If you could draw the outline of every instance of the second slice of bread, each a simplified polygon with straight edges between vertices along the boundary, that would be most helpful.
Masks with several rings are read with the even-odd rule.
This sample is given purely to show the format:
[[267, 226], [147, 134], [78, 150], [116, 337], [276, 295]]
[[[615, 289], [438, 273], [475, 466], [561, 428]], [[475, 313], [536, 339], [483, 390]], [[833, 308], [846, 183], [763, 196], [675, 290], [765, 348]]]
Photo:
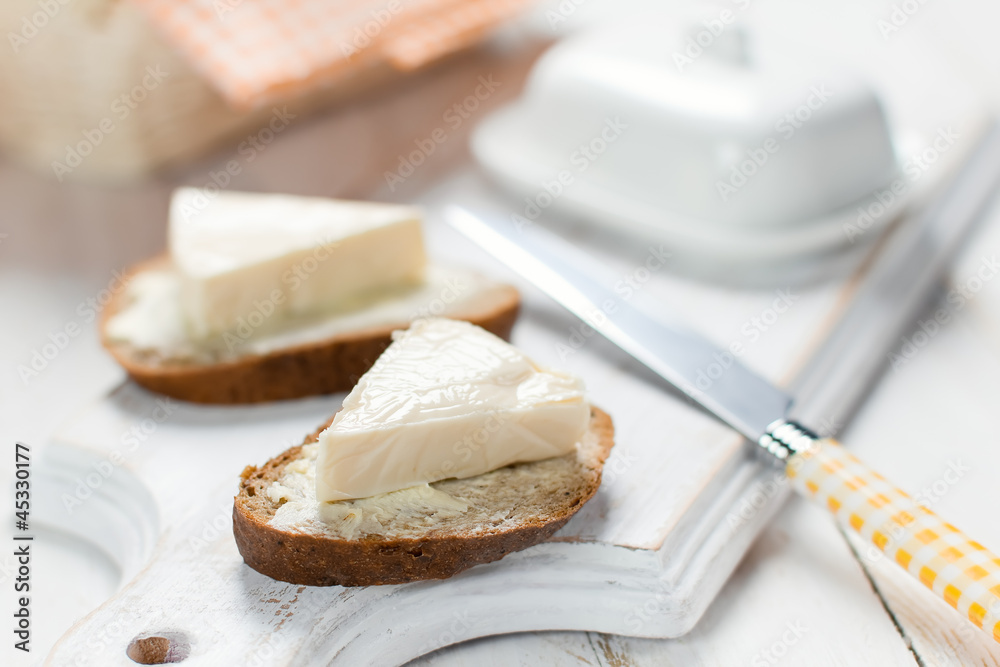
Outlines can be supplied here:
[[258, 468], [245, 468], [233, 512], [234, 534], [240, 552], [248, 566], [272, 578], [296, 584], [320, 586], [338, 585], [353, 586], [403, 583], [420, 580], [446, 578], [475, 565], [491, 562], [546, 540], [561, 527], [593, 496], [600, 484], [603, 465], [613, 445], [613, 428], [610, 416], [592, 406], [589, 426], [575, 452], [556, 458], [512, 465], [471, 478], [443, 480], [430, 485], [369, 498], [319, 505], [309, 484], [310, 466], [315, 469], [315, 443], [325, 424], [300, 445], [290, 449]]
[[[215, 404], [239, 404], [283, 400], [350, 390], [390, 344], [392, 331], [406, 327], [409, 322], [399, 321], [337, 334], [327, 338], [259, 354], [247, 354], [221, 360], [206, 361], [177, 358], [154, 351], [139, 349], [126, 342], [115, 340], [108, 335], [107, 322], [128, 304], [129, 294], [126, 289], [115, 296], [103, 311], [100, 326], [102, 343], [135, 382], [149, 390], [191, 402]], [[514, 286], [495, 284], [477, 298], [447, 314], [449, 318], [468, 321], [507, 340], [519, 310], [520, 297]], [[162, 271], [170, 267], [169, 258], [159, 257], [136, 266], [126, 273], [133, 277], [146, 271]]]

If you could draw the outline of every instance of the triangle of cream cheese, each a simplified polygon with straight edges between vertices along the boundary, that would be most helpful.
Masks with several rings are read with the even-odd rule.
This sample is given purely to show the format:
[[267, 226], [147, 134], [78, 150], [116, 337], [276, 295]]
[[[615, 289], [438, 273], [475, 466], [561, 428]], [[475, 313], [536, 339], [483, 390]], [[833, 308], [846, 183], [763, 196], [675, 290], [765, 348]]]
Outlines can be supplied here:
[[421, 211], [415, 207], [288, 195], [233, 192], [210, 193], [194, 188], [179, 188], [171, 198], [169, 241], [171, 258], [181, 279], [181, 304], [190, 333], [197, 338], [274, 325], [279, 318], [332, 310], [377, 291], [415, 285], [423, 281], [426, 261], [421, 228]]
[[571, 453], [585, 431], [590, 412], [581, 380], [561, 372], [539, 366], [509, 343], [469, 323], [438, 318], [417, 321], [406, 331], [396, 332], [393, 343], [359, 381], [328, 428], [319, 435], [315, 491], [320, 502], [366, 497], [445, 479], [472, 477], [513, 463], [539, 460]]

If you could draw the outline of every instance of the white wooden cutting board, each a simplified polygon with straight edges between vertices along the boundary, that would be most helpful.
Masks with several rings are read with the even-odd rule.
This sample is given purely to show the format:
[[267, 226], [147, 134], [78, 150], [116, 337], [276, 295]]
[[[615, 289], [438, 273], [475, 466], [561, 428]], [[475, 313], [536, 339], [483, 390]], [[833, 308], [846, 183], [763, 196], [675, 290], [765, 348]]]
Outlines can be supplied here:
[[[253, 656], [268, 657], [262, 664], [322, 664], [335, 655], [342, 664], [397, 664], [443, 645], [481, 635], [537, 629], [591, 629], [642, 636], [677, 636], [689, 629], [736, 562], [710, 567], [711, 580], [686, 576], [696, 549], [705, 548], [719, 558], [718, 539], [750, 540], [750, 532], [732, 534], [719, 513], [728, 477], [741, 470], [729, 494], [747, 482], [738, 436], [665, 392], [657, 383], [630, 374], [628, 361], [595, 340], [572, 366], [587, 379], [595, 403], [605, 407], [616, 419], [617, 443], [600, 492], [554, 540], [444, 581], [360, 589], [300, 587], [273, 581], [244, 566], [232, 538], [230, 513], [239, 473], [247, 463], [261, 463], [302, 438], [335, 411], [343, 395], [249, 408], [209, 408], [165, 400], [128, 383], [80, 416], [47, 452], [53, 486], [37, 494], [54, 505], [37, 510], [50, 519], [62, 513], [63, 528], [103, 543], [133, 581], [113, 599], [74, 628], [50, 654], [52, 664], [71, 663], [77, 655], [100, 656], [100, 664], [130, 664], [123, 654], [129, 641], [141, 633], [179, 632], [192, 644], [189, 664], [250, 664]], [[540, 357], [555, 340], [552, 331], [528, 318], [518, 328], [515, 342]], [[234, 660], [234, 650], [247, 660]]]
[[[50, 523], [102, 544], [123, 569], [125, 588], [68, 632], [49, 656], [49, 664], [133, 664], [125, 654], [134, 638], [155, 635], [169, 637], [188, 665], [399, 664], [436, 648], [478, 636], [530, 630], [572, 629], [651, 637], [679, 637], [693, 626], [772, 512], [784, 490], [770, 483], [774, 476], [745, 457], [741, 437], [676, 396], [660, 381], [602, 339], [581, 337], [575, 320], [525, 286], [525, 313], [514, 332], [514, 342], [543, 363], [564, 367], [585, 378], [593, 402], [607, 410], [616, 422], [616, 443], [599, 493], [553, 540], [443, 581], [365, 588], [309, 588], [274, 581], [244, 566], [232, 538], [231, 509], [240, 471], [248, 464], [259, 464], [300, 440], [338, 408], [343, 395], [251, 407], [204, 407], [163, 399], [127, 382], [64, 427], [48, 451], [38, 497], [49, 503], [36, 511]], [[743, 360], [779, 383], [793, 378], [841, 316], [866, 274], [861, 268], [849, 279], [810, 289], [737, 291], [702, 285], [664, 274], [652, 274], [633, 299], [651, 310], [667, 302], [724, 347], [739, 341], [746, 350]], [[435, 224], [430, 233], [432, 247], [475, 260], [468, 246]], [[625, 274], [644, 260], [640, 254], [633, 262], [606, 255], [601, 258]]]
[[[122, 569], [125, 588], [71, 629], [50, 653], [48, 664], [132, 665], [125, 651], [134, 638], [157, 634], [171, 639], [187, 665], [396, 665], [442, 646], [480, 636], [528, 630], [573, 629], [651, 637], [679, 637], [694, 625], [785, 493], [771, 482], [775, 476], [744, 457], [742, 438], [676, 396], [664, 383], [603, 340], [582, 335], [576, 321], [523, 283], [525, 308], [513, 341], [540, 362], [568, 369], [585, 379], [593, 402], [611, 413], [616, 425], [616, 443], [599, 493], [553, 540], [443, 581], [355, 589], [293, 586], [264, 577], [243, 564], [232, 538], [231, 509], [240, 471], [298, 443], [338, 408], [343, 395], [260, 406], [227, 408], [196, 406], [162, 399], [128, 383], [83, 411], [60, 431], [38, 471], [38, 519], [101, 545]], [[633, 302], [653, 313], [664, 303], [726, 349], [736, 341], [746, 350], [741, 360], [779, 384], [792, 382], [846, 311], [867, 273], [863, 267], [848, 278], [812, 288], [737, 290], [693, 282], [656, 271], [637, 289]], [[430, 224], [428, 236], [432, 253], [510, 279], [497, 264], [438, 224]], [[576, 239], [621, 277], [634, 276], [648, 249], [606, 246], [599, 237], [582, 234]], [[961, 157], [964, 148], [946, 154], [920, 186], [926, 190]], [[979, 127], [968, 126], [961, 136], [967, 150]], [[931, 138], [936, 124], [922, 123]]]

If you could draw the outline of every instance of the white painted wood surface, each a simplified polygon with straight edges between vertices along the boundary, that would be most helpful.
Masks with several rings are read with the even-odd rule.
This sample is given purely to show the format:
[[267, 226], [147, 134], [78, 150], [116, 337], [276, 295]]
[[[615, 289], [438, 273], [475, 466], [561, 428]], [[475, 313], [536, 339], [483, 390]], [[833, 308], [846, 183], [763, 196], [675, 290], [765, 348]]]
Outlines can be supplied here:
[[[912, 495], [992, 549], [1000, 548], [1000, 527], [994, 514], [999, 499], [995, 472], [1000, 464], [1000, 421], [997, 417], [1000, 389], [1000, 283], [1000, 207], [995, 207], [990, 223], [974, 236], [943, 289], [940, 300], [929, 308], [923, 322], [943, 307], [953, 318], [907, 361], [889, 369], [844, 439], [851, 443], [853, 451], [877, 468], [892, 469], [893, 480], [911, 491]], [[929, 665], [1000, 664], [1000, 645], [983, 636], [920, 586], [916, 586], [870, 550], [856, 542], [860, 559], [920, 657]], [[947, 297], [964, 288], [970, 297], [960, 303]], [[906, 338], [918, 344], [923, 341], [919, 324]], [[981, 283], [975, 279], [988, 275]]]
[[753, 546], [746, 559], [698, 625], [684, 637], [674, 640], [641, 639], [592, 633], [548, 633], [479, 640], [432, 654], [414, 662], [412, 667], [453, 667], [475, 664], [488, 667], [518, 664], [591, 665], [605, 667], [664, 667], [756, 665], [916, 665], [914, 661], [835, 527], [830, 523], [816, 518], [820, 513], [805, 503], [794, 502], [784, 509]]
[[[822, 512], [806, 507], [787, 511], [767, 530], [696, 630], [679, 640], [616, 639], [578, 633], [532, 634], [482, 640], [439, 651], [420, 662], [429, 665], [540, 663], [551, 664], [644, 664], [713, 665], [748, 664], [781, 636], [768, 633], [777, 621], [796, 621], [797, 609], [783, 619], [771, 611], [797, 599], [807, 600], [821, 631], [808, 631], [790, 653], [773, 664], [853, 664], [895, 664], [916, 664], [899, 635], [886, 621], [880, 604], [857, 569], [834, 566], [821, 572], [837, 572], [827, 581], [816, 568], [803, 569], [804, 577], [790, 576], [805, 556], [820, 551], [825, 563], [841, 562], [838, 554], [845, 553], [834, 529]], [[948, 328], [966, 332], [968, 337], [943, 332], [907, 366], [906, 374], [892, 374], [877, 388], [855, 427], [844, 438], [849, 445], [904, 486], [916, 489], [932, 484], [946, 472], [950, 443], [959, 442], [975, 455], [977, 466], [943, 496], [935, 508], [994, 548], [998, 547], [992, 510], [995, 486], [986, 473], [996, 441], [994, 374], [983, 360], [996, 359], [1000, 309], [985, 291]], [[26, 388], [15, 378], [3, 381], [1, 406], [6, 439], [21, 438], [41, 443], [59, 415], [71, 412], [84, 396], [94, 396], [99, 385], [114, 381], [116, 370], [96, 352], [94, 339], [85, 335], [66, 351], [41, 382]], [[3, 270], [4, 282], [20, 289], [2, 291], [4, 309], [19, 326], [2, 328], [4, 350], [27, 350], [70, 318], [79, 299], [92, 295], [99, 282], [78, 285], [31, 272]], [[1000, 664], [993, 646], [971, 646], [943, 613], [928, 624], [915, 603], [935, 599], [904, 578], [891, 587], [891, 571], [872, 567], [881, 593], [923, 665]], [[970, 81], [992, 80], [1000, 54], [987, 51], [996, 22], [985, 5], [966, 1], [943, 5], [924, 4], [912, 27], [939, 44], [945, 44], [953, 61], [961, 64]], [[292, 154], [276, 145], [273, 159], [266, 156], [251, 181], [258, 184], [292, 184], [295, 180], [285, 167]], [[46, 193], [36, 200], [53, 201], [52, 193], [7, 167], [2, 181], [7, 203], [17, 201], [18, 211], [31, 209], [20, 196], [23, 190]], [[854, 20], [872, 21], [891, 10], [891, 3], [844, 3]], [[841, 20], [809, 7], [777, 2], [760, 5], [793, 14], [817, 13], [815, 17], [791, 16], [804, 22]], [[144, 215], [163, 198], [129, 194], [125, 199], [135, 215]], [[42, 626], [56, 623], [56, 607], [39, 598]], [[850, 608], [829, 605], [845, 591], [860, 591]], [[903, 441], [889, 433], [911, 419], [918, 423]], [[76, 201], [92, 205], [112, 196], [78, 192]], [[304, 132], [281, 146], [309, 144], [310, 132]], [[17, 249], [17, 238], [10, 238], [0, 252]], [[850, 622], [854, 616], [872, 621], [859, 626]], [[50, 568], [45, 575], [54, 579], [59, 570]], [[996, 245], [980, 244], [983, 253]], [[913, 31], [899, 36], [913, 40]]]
[[[144, 514], [159, 517], [160, 538], [148, 563], [126, 589], [77, 626], [53, 651], [53, 664], [93, 653], [88, 641], [98, 635], [106, 664], [129, 664], [122, 654], [130, 639], [144, 632], [183, 631], [192, 642], [190, 664], [214, 664], [235, 652], [247, 662], [268, 648], [256, 640], [282, 643], [282, 655], [315, 664], [397, 664], [443, 644], [487, 634], [544, 629], [594, 629], [612, 633], [664, 637], [683, 635], [692, 627], [769, 512], [761, 510], [734, 529], [725, 523], [744, 488], [754, 481], [737, 436], [638, 373], [634, 362], [595, 339], [563, 361], [588, 381], [593, 401], [613, 413], [618, 427], [607, 479], [591, 504], [550, 542], [443, 582], [354, 590], [301, 588], [273, 581], [244, 567], [230, 538], [230, 505], [239, 470], [248, 462], [260, 463], [300, 439], [336, 409], [341, 396], [273, 405], [225, 408], [169, 403], [128, 383], [61, 429], [48, 453], [53, 467], [72, 457], [62, 469], [87, 472], [56, 476], [42, 494], [51, 504], [39, 510], [54, 524], [128, 545], [128, 535], [100, 529], [110, 506], [148, 506]], [[784, 352], [769, 359], [773, 376], [793, 374], [792, 360], [806, 358], [806, 348], [841, 300], [840, 289], [825, 286], [800, 295], [771, 331], [771, 336], [785, 335]], [[574, 326], [553, 305], [535, 302], [517, 328], [515, 341], [541, 361], [556, 364], [563, 325]], [[771, 306], [775, 295], [768, 291], [719, 295], [731, 305], [712, 310], [720, 321], [738, 322]], [[297, 622], [269, 613], [268, 600], [280, 600]], [[148, 499], [134, 495], [135, 485], [117, 470], [131, 471], [148, 490]], [[685, 282], [660, 274], [650, 284], [684, 290]], [[419, 613], [429, 602], [440, 603], [442, 614], [425, 618]], [[81, 450], [94, 455], [85, 465], [77, 457]], [[121, 568], [129, 575], [136, 565], [122, 559]], [[129, 515], [128, 530], [145, 524]], [[461, 620], [461, 633], [449, 629]], [[100, 468], [111, 471], [105, 482]]]
[[[300, 588], [269, 580], [243, 566], [230, 538], [229, 512], [236, 474], [246, 462], [260, 463], [297, 440], [336, 409], [340, 397], [262, 406], [219, 408], [167, 402], [128, 383], [61, 429], [48, 453], [51, 466], [62, 466], [65, 455], [88, 476], [54, 476], [43, 497], [62, 500], [63, 508], [43, 508], [47, 520], [83, 534], [99, 531], [108, 505], [149, 505], [146, 514], [159, 517], [161, 535], [148, 564], [121, 592], [75, 627], [53, 650], [53, 664], [93, 655], [95, 635], [106, 664], [129, 664], [123, 654], [130, 640], [145, 633], [181, 632], [190, 644], [189, 664], [215, 664], [222, 659], [253, 660], [267, 652], [266, 664], [397, 664], [441, 646], [478, 636], [532, 630], [571, 629], [660, 638], [682, 636], [692, 628], [775, 506], [750, 507], [753, 488], [770, 475], [746, 461], [740, 437], [670, 393], [609, 344], [581, 336], [578, 345], [572, 343], [576, 322], [524, 286], [530, 302], [514, 340], [543, 363], [568, 366], [588, 381], [592, 400], [610, 412], [618, 424], [608, 475], [595, 499], [550, 542], [445, 581], [355, 590]], [[756, 317], [763, 319], [771, 351], [765, 356], [744, 339], [750, 361], [774, 380], [797, 376], [797, 367], [813, 353], [872, 264], [847, 279], [797, 291], [709, 289], [697, 286], [702, 298], [686, 300], [693, 284], [666, 272], [648, 276], [637, 299], [656, 292], [659, 302], [689, 304], [680, 314], [697, 313], [708, 333], [741, 331]], [[432, 246], [444, 254], [468, 254], [458, 239], [432, 224]], [[118, 487], [117, 470], [133, 472], [140, 484]], [[441, 613], [427, 618], [419, 612], [430, 603], [439, 604]], [[267, 600], [280, 601], [287, 614], [270, 614]], [[106, 527], [107, 540], [129, 542]], [[89, 452], [94, 460], [82, 466], [79, 451]]]

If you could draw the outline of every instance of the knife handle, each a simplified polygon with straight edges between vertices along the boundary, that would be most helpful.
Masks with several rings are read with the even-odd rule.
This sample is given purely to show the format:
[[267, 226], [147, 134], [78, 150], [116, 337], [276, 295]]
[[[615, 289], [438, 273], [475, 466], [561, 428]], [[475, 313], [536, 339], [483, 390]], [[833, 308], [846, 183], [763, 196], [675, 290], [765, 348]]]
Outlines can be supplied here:
[[794, 488], [807, 497], [830, 510], [840, 522], [870, 542], [972, 622], [1000, 643], [1000, 558], [925, 507], [920, 505], [840, 446], [834, 439], [814, 439], [810, 446], [788, 456], [785, 468]]

